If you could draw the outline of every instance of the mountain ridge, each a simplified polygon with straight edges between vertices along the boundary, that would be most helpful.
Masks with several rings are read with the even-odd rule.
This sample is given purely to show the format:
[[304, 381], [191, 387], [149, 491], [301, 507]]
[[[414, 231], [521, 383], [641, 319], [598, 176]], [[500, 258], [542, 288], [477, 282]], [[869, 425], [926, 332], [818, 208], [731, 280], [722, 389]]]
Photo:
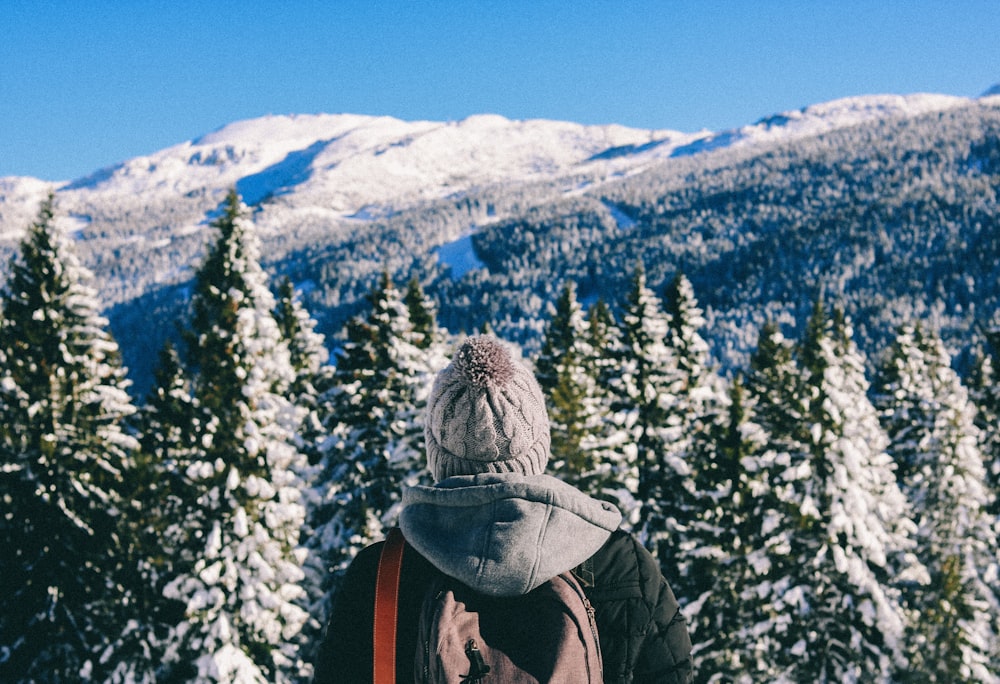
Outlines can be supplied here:
[[[419, 136], [445, 129], [497, 132], [535, 127], [549, 135], [553, 130], [565, 133], [572, 129], [604, 132], [609, 142], [608, 149], [616, 146], [673, 143], [677, 146], [727, 137], [740, 141], [755, 142], [775, 137], [774, 128], [793, 128], [793, 134], [808, 135], [874, 119], [903, 114], [911, 115], [958, 105], [972, 100], [954, 96], [916, 93], [908, 95], [873, 95], [849, 97], [773, 114], [751, 124], [727, 131], [714, 132], [706, 130], [688, 133], [667, 129], [636, 129], [617, 124], [589, 125], [546, 119], [510, 119], [494, 114], [476, 114], [456, 122], [408, 121], [388, 116], [373, 116], [347, 113], [271, 115], [228, 123], [210, 132], [150, 154], [134, 157], [72, 180], [50, 181], [24, 176], [8, 176], [0, 178], [10, 188], [17, 180], [43, 182], [55, 191], [93, 189], [114, 179], [124, 180], [149, 172], [159, 176], [158, 185], [164, 184], [162, 164], [188, 155], [191, 166], [227, 166], [250, 156], [249, 164], [275, 162], [277, 155], [300, 151], [319, 142], [330, 143], [367, 131], [379, 132], [374, 142], [355, 141], [349, 152], [374, 151], [382, 155], [391, 147], [409, 145]], [[212, 149], [212, 154], [202, 155], [202, 148]], [[205, 178], [193, 178], [190, 184]], [[657, 157], [667, 156], [661, 150]]]
[[[392, 117], [351, 114], [308, 114], [274, 115], [233, 122], [196, 138], [92, 172], [74, 180], [53, 182], [18, 176], [0, 177], [0, 240], [14, 241], [32, 219], [39, 203], [52, 191], [62, 212], [88, 220], [88, 207], [95, 204], [128, 203], [127, 197], [162, 203], [174, 196], [209, 192], [219, 200], [230, 187], [236, 187], [252, 207], [277, 197], [295, 196], [296, 209], [305, 207], [331, 221], [375, 217], [487, 185], [585, 173], [608, 176], [629, 173], [665, 159], [805, 137], [878, 119], [944, 109], [972, 101], [966, 98], [921, 93], [908, 95], [871, 95], [839, 99], [773, 115], [731, 131], [684, 133], [667, 129], [636, 129], [614, 124], [594, 126], [541, 119], [513, 120], [492, 114], [473, 115], [457, 122], [406, 121]], [[259, 216], [262, 231], [281, 230], [282, 222]]]
[[[328, 335], [337, 334], [346, 318], [359, 312], [377, 275], [387, 270], [398, 280], [416, 276], [441, 303], [443, 319], [452, 327], [472, 329], [499, 316], [498, 331], [524, 342], [537, 337], [553, 287], [565, 279], [577, 280], [586, 296], [617, 296], [630, 265], [642, 257], [655, 284], [684, 267], [711, 307], [708, 318], [722, 336], [722, 353], [737, 360], [760, 316], [795, 317], [806, 294], [787, 291], [808, 281], [811, 293], [824, 268], [899, 259], [904, 270], [907, 254], [891, 255], [865, 232], [887, 230], [869, 216], [895, 227], [901, 211], [923, 227], [922, 193], [955, 218], [942, 223], [951, 233], [974, 230], [965, 240], [989, 240], [977, 226], [994, 220], [994, 129], [1000, 98], [972, 99], [930, 94], [858, 96], [782, 112], [730, 131], [688, 133], [479, 115], [455, 122], [409, 121], [349, 114], [269, 116], [232, 123], [196, 138], [59, 185], [17, 176], [0, 179], [0, 248], [10, 255], [47, 192], [56, 192], [57, 226], [72, 234], [96, 280], [130, 367], [149, 366], [171, 323], [182, 312], [193, 272], [210, 240], [209, 223], [229, 189], [235, 186], [251, 207], [270, 272], [292, 278]], [[909, 302], [942, 277], [913, 273]], [[829, 242], [845, 221], [862, 223], [842, 238], [865, 248]], [[768, 255], [792, 245], [796, 261], [782, 266]], [[782, 238], [761, 253], [759, 246], [783, 221]], [[852, 311], [870, 310], [866, 283]], [[960, 206], [950, 207], [950, 185], [961, 189]], [[835, 277], [855, 281], [866, 272], [860, 267]], [[157, 312], [159, 332], [149, 335], [148, 313]], [[929, 149], [926, 141], [939, 139], [941, 150]], [[925, 263], [924, 254], [912, 253], [912, 262]], [[959, 327], [970, 325], [967, 311]]]

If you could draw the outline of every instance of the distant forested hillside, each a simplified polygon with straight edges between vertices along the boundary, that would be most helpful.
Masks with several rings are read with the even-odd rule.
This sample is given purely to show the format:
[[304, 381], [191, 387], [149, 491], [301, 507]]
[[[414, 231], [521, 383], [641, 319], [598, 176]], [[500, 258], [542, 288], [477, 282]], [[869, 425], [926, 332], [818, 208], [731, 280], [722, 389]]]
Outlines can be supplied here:
[[[671, 159], [632, 177], [600, 182], [595, 179], [491, 189], [455, 202], [443, 202], [362, 228], [340, 241], [294, 250], [272, 266], [314, 286], [307, 296], [325, 332], [335, 336], [384, 269], [400, 284], [416, 275], [440, 305], [440, 321], [453, 330], [475, 330], [488, 323], [500, 333], [532, 347], [563, 282], [574, 280], [584, 301], [602, 298], [613, 305], [622, 301], [638, 259], [644, 263], [651, 286], [661, 291], [679, 270], [687, 276], [708, 312], [708, 335], [723, 366], [742, 364], [762, 322], [803, 322], [819, 290], [842, 303], [854, 321], [858, 343], [868, 353], [884, 348], [900, 323], [911, 318], [931, 318], [948, 340], [963, 347], [979, 334], [977, 327], [997, 310], [1000, 293], [1000, 108], [974, 104], [917, 118], [888, 120], [773, 146]], [[485, 266], [454, 280], [430, 247], [472, 229], [475, 254]]]
[[[446, 321], [457, 322], [480, 312], [482, 319], [534, 317], [539, 299], [549, 301], [562, 279], [575, 279], [584, 298], [600, 296], [619, 302], [636, 259], [644, 261], [651, 285], [660, 289], [679, 271], [685, 272], [710, 314], [709, 326], [717, 354], [737, 364], [754, 340], [751, 336], [766, 319], [803, 321], [819, 289], [842, 302], [856, 323], [859, 343], [868, 351], [881, 348], [904, 319], [930, 317], [952, 341], [968, 342], [978, 323], [996, 311], [1000, 292], [1000, 220], [997, 191], [1000, 186], [1000, 110], [974, 106], [929, 115], [846, 129], [760, 151], [723, 151], [707, 157], [677, 159], [642, 174], [551, 205], [479, 232], [475, 244], [491, 274], [440, 285]], [[504, 302], [499, 310], [474, 304], [488, 290]]]
[[[919, 115], [895, 114], [809, 136], [778, 136], [713, 150], [711, 144], [675, 147], [670, 158], [644, 157], [660, 143], [615, 148], [554, 173], [461, 186], [442, 199], [368, 207], [349, 220], [314, 205], [299, 206], [296, 194], [274, 191], [249, 198], [265, 246], [264, 265], [274, 275], [287, 275], [302, 293], [321, 330], [335, 345], [347, 320], [366, 306], [365, 298], [384, 272], [400, 285], [415, 277], [439, 306], [439, 321], [455, 333], [490, 325], [501, 335], [536, 350], [547, 311], [565, 282], [574, 281], [585, 304], [602, 298], [614, 308], [622, 301], [635, 266], [642, 261], [651, 287], [661, 292], [677, 272], [684, 272], [707, 311], [707, 337], [722, 369], [743, 366], [762, 322], [801, 326], [819, 291], [843, 305], [854, 323], [857, 343], [868, 356], [884, 348], [902, 320], [928, 318], [955, 349], [957, 362], [998, 307], [1000, 293], [1000, 103], [993, 97]], [[212, 237], [205, 229], [223, 198], [216, 188], [115, 196], [112, 206], [88, 195], [71, 203], [81, 258], [96, 275], [109, 318], [138, 389], [148, 385], [151, 366], [164, 339], [172, 334], [190, 295], [190, 281]], [[78, 181], [73, 187], [103, 187], [104, 176]], [[452, 268], [447, 256], [465, 249], [464, 266]], [[774, 117], [756, 125], [782, 127], [784, 120]]]

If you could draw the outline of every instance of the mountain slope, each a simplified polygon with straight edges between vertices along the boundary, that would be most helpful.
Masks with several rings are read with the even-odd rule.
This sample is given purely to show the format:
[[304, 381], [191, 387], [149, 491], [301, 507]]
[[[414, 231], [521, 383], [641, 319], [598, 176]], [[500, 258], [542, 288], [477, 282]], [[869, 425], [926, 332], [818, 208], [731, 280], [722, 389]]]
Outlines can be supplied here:
[[[278, 116], [234, 123], [208, 135], [61, 185], [20, 178], [0, 178], [0, 244], [10, 252], [44, 194], [54, 189], [63, 227], [73, 232], [85, 262], [94, 272], [128, 363], [141, 378], [186, 301], [185, 287], [208, 242], [207, 222], [229, 188], [235, 186], [254, 210], [272, 272], [289, 275], [304, 291], [325, 332], [335, 334], [348, 316], [358, 311], [377, 274], [388, 269], [398, 281], [417, 275], [441, 303], [441, 316], [450, 327], [471, 329], [488, 320], [502, 333], [530, 344], [542, 326], [546, 305], [566, 277], [579, 281], [582, 293], [614, 300], [638, 258], [644, 259], [654, 285], [683, 267], [709, 311], [718, 356], [737, 364], [764, 317], [795, 319], [821, 286], [845, 300], [873, 350], [896, 315], [883, 315], [889, 304], [919, 313], [937, 312], [951, 330], [968, 329], [996, 299], [988, 262], [996, 241], [996, 132], [1000, 98], [973, 100], [933, 95], [853, 97], [783, 113], [733, 131], [685, 133], [477, 116], [458, 122], [414, 122], [350, 115]], [[449, 268], [448, 260], [464, 262], [461, 271]]]
[[[274, 116], [232, 123], [212, 133], [144, 157], [135, 158], [67, 183], [51, 183], [66, 213], [74, 214], [89, 206], [116, 207], [153, 198], [155, 204], [184, 195], [215, 194], [236, 185], [251, 206], [276, 197], [296, 196], [289, 205], [327, 210], [332, 218], [357, 216], [367, 207], [394, 212], [420, 201], [458, 194], [483, 185], [558, 177], [579, 172], [595, 175], [623, 172], [649, 161], [714, 149], [808, 136], [873, 120], [949, 108], [966, 101], [960, 98], [920, 94], [908, 96], [872, 96], [845, 99], [771, 116], [755, 124], [720, 134], [631, 129], [620, 126], [590, 126], [554, 121], [511, 121], [495, 115], [474, 116], [459, 122], [406, 122], [388, 117], [329, 115]], [[34, 179], [0, 178], [0, 235], [15, 234], [22, 229], [16, 217], [7, 218], [8, 205], [36, 201], [44, 184]]]

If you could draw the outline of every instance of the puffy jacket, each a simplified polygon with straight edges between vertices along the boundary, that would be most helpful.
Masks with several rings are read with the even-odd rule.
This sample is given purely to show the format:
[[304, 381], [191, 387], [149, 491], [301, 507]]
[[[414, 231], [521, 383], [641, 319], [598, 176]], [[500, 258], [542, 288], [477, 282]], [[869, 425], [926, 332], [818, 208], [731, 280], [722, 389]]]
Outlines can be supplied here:
[[[606, 682], [665, 684], [691, 681], [690, 638], [677, 602], [652, 556], [629, 534], [616, 528], [621, 514], [551, 477], [504, 474], [467, 476], [446, 479], [434, 487], [413, 488], [405, 493], [401, 525], [408, 542], [403, 559], [399, 596], [397, 639], [397, 682], [413, 682], [413, 655], [416, 651], [419, 615], [426, 588], [443, 572], [481, 591], [498, 595], [522, 594], [560, 572], [573, 569], [595, 608]], [[382, 542], [361, 550], [348, 569], [339, 590], [316, 664], [315, 684], [363, 684], [372, 681], [372, 630], [375, 582]]]

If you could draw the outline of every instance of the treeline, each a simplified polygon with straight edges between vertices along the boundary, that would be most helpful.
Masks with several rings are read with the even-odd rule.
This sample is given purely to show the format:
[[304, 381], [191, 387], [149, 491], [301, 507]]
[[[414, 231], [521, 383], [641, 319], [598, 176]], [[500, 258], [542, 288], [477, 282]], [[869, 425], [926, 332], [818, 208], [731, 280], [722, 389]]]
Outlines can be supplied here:
[[[534, 354], [540, 347], [546, 304], [557, 298], [562, 282], [573, 280], [583, 302], [602, 295], [615, 312], [629, 290], [631, 269], [641, 259], [651, 286], [659, 292], [682, 270], [699, 294], [713, 356], [728, 372], [747, 364], [761, 326], [771, 320], [805, 320], [822, 286], [854, 322], [854, 341], [870, 361], [891, 344], [899, 326], [910, 320], [928, 320], [955, 353], [957, 368], [969, 370], [973, 345], [984, 342], [979, 329], [1000, 305], [1000, 196], [1000, 108], [984, 100], [938, 112], [888, 118], [805, 138], [724, 149], [656, 162], [640, 173], [617, 177], [583, 169], [578, 177], [485, 187], [418, 206], [381, 207], [372, 220], [340, 221], [307, 209], [295, 194], [266, 198], [253, 211], [266, 243], [265, 268], [302, 286], [302, 297], [327, 339], [339, 339], [345, 323], [365, 310], [367, 296], [385, 270], [399, 283], [418, 277], [426, 293], [439, 303], [439, 322], [450, 330], [474, 330], [486, 324]], [[133, 347], [131, 332], [144, 329], [148, 311], [155, 307], [165, 324], [150, 331], [162, 341], [184, 304], [194, 259], [204, 240], [199, 217], [222, 197], [209, 194], [178, 199], [176, 206], [142, 208], [141, 198], [116, 197], [121, 206], [85, 206], [80, 211], [92, 217], [79, 244], [117, 304], [108, 314], [136, 383], [147, 387], [150, 353]], [[470, 233], [482, 267], [458, 277], [436, 257], [435, 249]], [[173, 241], [151, 250], [129, 249], [130, 241], [162, 234]]]
[[[422, 410], [432, 382], [456, 343], [418, 279], [401, 287], [385, 272], [343, 331], [335, 358], [287, 279], [272, 293], [254, 226], [234, 191], [211, 222], [214, 241], [197, 271], [177, 340], [160, 351], [154, 385], [141, 403], [132, 398], [116, 344], [72, 244], [52, 230], [53, 206], [46, 203], [11, 262], [0, 323], [0, 576], [0, 680], [7, 682], [304, 682], [342, 572], [360, 548], [381, 538], [397, 517], [402, 486], [429, 479], [423, 465]], [[876, 361], [864, 357], [840, 303], [818, 298], [796, 337], [789, 321], [762, 324], [748, 364], [722, 373], [703, 334], [707, 322], [688, 278], [679, 272], [658, 295], [642, 262], [632, 264], [625, 296], [583, 308], [574, 279], [561, 279], [543, 308], [541, 342], [531, 359], [550, 402], [553, 472], [622, 508], [628, 524], [656, 555], [690, 619], [699, 681], [1000, 681], [998, 510], [1000, 390], [997, 382], [1000, 336], [977, 352], [972, 372], [962, 378], [932, 324], [906, 321]]]
[[622, 301], [630, 286], [629, 275], [637, 259], [645, 263], [648, 281], [658, 290], [668, 285], [679, 269], [690, 279], [705, 310], [713, 356], [730, 369], [746, 365], [760, 327], [769, 320], [807, 318], [820, 287], [833, 295], [855, 323], [855, 341], [870, 360], [890, 344], [900, 325], [911, 319], [930, 319], [947, 342], [965, 355], [980, 326], [1000, 305], [997, 265], [1000, 261], [1000, 197], [1000, 108], [975, 104], [916, 117], [895, 118], [768, 146], [728, 149], [694, 157], [672, 159], [637, 175], [597, 185], [578, 196], [554, 197], [543, 205], [485, 227], [475, 238], [476, 249], [489, 271], [469, 275], [459, 283], [435, 282], [427, 292], [441, 296], [446, 321], [489, 321], [478, 300], [482, 292], [503, 301], [503, 312], [514, 322], [497, 324], [498, 331], [536, 345], [535, 339], [519, 330], [518, 321], [539, 316], [537, 300], [551, 301], [563, 280], [575, 280], [584, 301], [598, 293], [615, 302]]

